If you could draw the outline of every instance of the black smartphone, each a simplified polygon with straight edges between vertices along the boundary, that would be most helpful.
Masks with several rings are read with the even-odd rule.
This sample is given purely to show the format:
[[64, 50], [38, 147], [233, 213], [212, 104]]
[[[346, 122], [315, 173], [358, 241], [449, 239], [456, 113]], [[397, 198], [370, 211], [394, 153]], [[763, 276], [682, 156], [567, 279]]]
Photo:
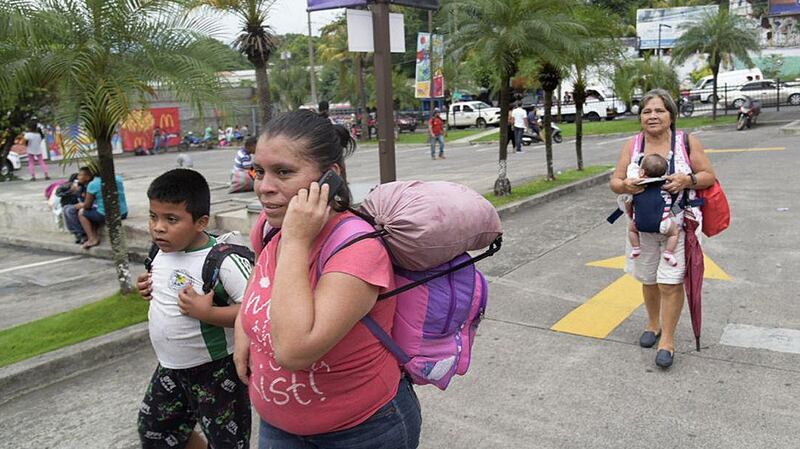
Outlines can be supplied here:
[[337, 173], [332, 170], [327, 170], [323, 175], [318, 182], [320, 186], [327, 183], [329, 185], [329, 189], [328, 204], [330, 204], [343, 185], [344, 181]]

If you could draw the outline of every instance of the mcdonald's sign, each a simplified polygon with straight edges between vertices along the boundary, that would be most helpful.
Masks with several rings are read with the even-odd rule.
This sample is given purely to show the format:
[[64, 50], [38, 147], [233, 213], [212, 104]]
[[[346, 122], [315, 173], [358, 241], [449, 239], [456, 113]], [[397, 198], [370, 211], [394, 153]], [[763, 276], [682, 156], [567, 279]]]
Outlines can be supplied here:
[[125, 151], [132, 151], [138, 148], [151, 149], [154, 144], [154, 133], [156, 126], [160, 129], [162, 136], [161, 146], [174, 146], [179, 143], [181, 134], [179, 108], [154, 108], [146, 110], [134, 110], [122, 124], [120, 133], [123, 141], [123, 147]]

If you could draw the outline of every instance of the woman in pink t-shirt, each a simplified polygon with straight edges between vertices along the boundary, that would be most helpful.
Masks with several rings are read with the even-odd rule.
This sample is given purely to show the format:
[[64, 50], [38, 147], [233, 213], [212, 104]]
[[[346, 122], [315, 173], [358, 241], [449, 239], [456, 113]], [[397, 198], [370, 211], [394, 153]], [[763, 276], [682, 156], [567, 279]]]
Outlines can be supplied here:
[[[343, 249], [322, 263], [319, 255], [327, 239], [342, 221], [356, 219], [348, 210], [351, 196], [346, 181], [331, 204], [327, 202], [329, 186], [316, 183], [329, 168], [345, 179], [344, 160], [356, 147], [347, 130], [312, 112], [300, 109], [271, 119], [258, 141], [253, 161], [256, 192], [263, 206], [262, 217], [270, 227], [281, 230], [261, 249], [236, 323], [235, 360], [240, 377], [249, 385], [250, 397], [261, 419], [259, 448], [417, 448], [421, 423], [420, 405], [409, 382], [402, 375], [397, 361], [360, 321], [367, 313], [390, 333], [395, 309], [395, 298], [377, 301], [378, 295], [395, 287], [391, 262], [383, 245], [377, 239], [365, 239]], [[250, 236], [265, 235], [258, 224]]]

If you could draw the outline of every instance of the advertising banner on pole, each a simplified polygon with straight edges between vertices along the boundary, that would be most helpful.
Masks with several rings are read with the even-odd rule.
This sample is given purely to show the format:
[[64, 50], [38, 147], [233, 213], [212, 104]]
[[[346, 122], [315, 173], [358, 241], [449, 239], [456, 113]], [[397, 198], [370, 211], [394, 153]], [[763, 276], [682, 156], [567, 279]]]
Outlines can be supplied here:
[[769, 16], [782, 15], [796, 15], [800, 14], [800, 1], [796, 0], [769, 0]]
[[154, 141], [153, 137], [155, 128], [158, 127], [162, 130], [162, 135], [166, 135], [166, 143], [162, 143], [162, 146], [176, 146], [180, 141], [180, 121], [179, 108], [154, 108], [146, 110], [133, 110], [121, 127], [121, 133], [123, 148], [126, 151], [133, 151], [137, 148], [150, 149], [153, 147]]
[[684, 33], [683, 24], [700, 21], [706, 14], [717, 14], [719, 5], [704, 5], [706, 6], [683, 7], [656, 9], [637, 9], [637, 35], [640, 40], [640, 49], [657, 49], [659, 45], [659, 29], [660, 31], [660, 48], [672, 48], [677, 40]]
[[[308, 0], [307, 5], [307, 11], [317, 11], [329, 9], [343, 8], [357, 6], [366, 6], [368, 2], [367, 0]], [[440, 6], [440, 0], [391, 0], [390, 3], [424, 9], [438, 10]]]
[[428, 33], [418, 33], [417, 46], [415, 92], [415, 98], [437, 98], [444, 97], [444, 90], [445, 90], [443, 69], [444, 63], [444, 40], [442, 35], [432, 35]]

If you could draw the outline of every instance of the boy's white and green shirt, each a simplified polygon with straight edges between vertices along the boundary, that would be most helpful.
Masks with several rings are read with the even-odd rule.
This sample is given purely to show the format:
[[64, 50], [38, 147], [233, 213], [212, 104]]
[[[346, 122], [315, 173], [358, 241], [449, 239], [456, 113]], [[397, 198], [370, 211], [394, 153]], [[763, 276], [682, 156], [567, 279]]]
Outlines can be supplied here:
[[[202, 268], [206, 257], [210, 250], [218, 242], [210, 235], [209, 241], [204, 247], [187, 251], [179, 251], [167, 253], [159, 251], [153, 261], [151, 270], [153, 290], [149, 310], [149, 327], [150, 339], [160, 364], [165, 368], [176, 369], [192, 368], [225, 357], [233, 352], [233, 329], [211, 325], [182, 314], [178, 305], [178, 293], [186, 286], [191, 285], [198, 294], [202, 294]], [[237, 255], [233, 254], [224, 259], [220, 268], [219, 281], [215, 289], [216, 295], [231, 304], [241, 303], [252, 267], [249, 261]]]

